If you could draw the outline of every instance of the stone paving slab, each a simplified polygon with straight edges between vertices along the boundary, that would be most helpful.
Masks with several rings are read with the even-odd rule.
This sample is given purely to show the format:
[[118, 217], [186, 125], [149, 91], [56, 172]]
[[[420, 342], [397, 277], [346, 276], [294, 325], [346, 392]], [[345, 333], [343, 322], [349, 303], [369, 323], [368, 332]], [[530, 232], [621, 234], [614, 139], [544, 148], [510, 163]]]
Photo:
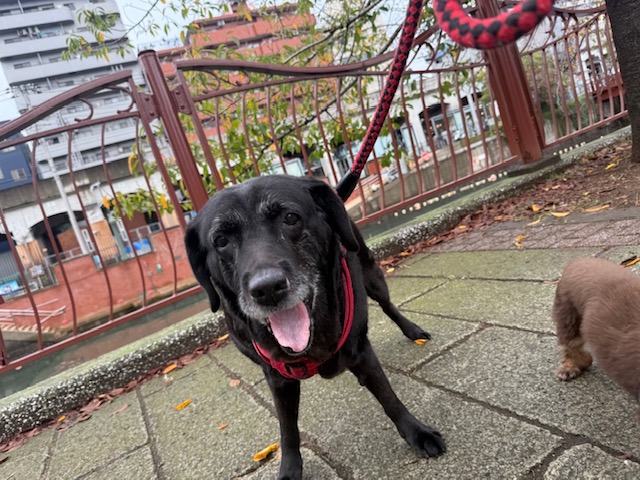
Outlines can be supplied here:
[[[145, 427], [141, 409], [135, 392], [131, 392], [118, 398], [111, 403], [95, 411], [90, 419], [58, 433], [50, 460], [50, 466], [46, 478], [53, 480], [65, 478], [76, 478], [102, 466], [106, 466], [135, 449], [148, 442], [148, 435]], [[118, 410], [126, 405], [130, 405], [124, 411], [114, 414]]]
[[30, 439], [17, 450], [6, 454], [0, 453], [0, 473], [0, 478], [5, 479], [39, 479], [44, 472], [45, 462], [49, 456], [49, 450], [54, 438], [54, 431], [49, 429]]
[[144, 480], [153, 480], [158, 478], [156, 473], [151, 451], [150, 446], [144, 446], [130, 454], [113, 462], [102, 468], [83, 477], [88, 480], [123, 480], [127, 479]]
[[436, 359], [417, 372], [418, 377], [451, 390], [463, 393], [481, 401], [507, 409], [517, 414], [576, 435], [580, 435], [620, 451], [640, 456], [640, 427], [634, 420], [636, 403], [600, 371], [594, 368], [572, 382], [560, 382], [554, 375], [559, 357], [555, 337], [497, 327], [492, 327], [478, 334], [453, 350]]
[[[200, 369], [198, 374], [187, 376], [146, 397], [143, 402], [148, 415], [151, 434], [153, 436], [164, 474], [170, 479], [194, 479], [231, 478], [248, 473], [254, 469], [253, 454], [280, 439], [277, 421], [265, 408], [261, 406], [240, 386], [234, 387], [229, 384], [230, 380], [219, 367], [212, 365]], [[182, 410], [176, 410], [175, 406], [180, 404], [190, 398], [193, 402]], [[219, 428], [226, 424], [226, 429]]]
[[403, 305], [406, 310], [449, 317], [516, 327], [550, 333], [554, 331], [550, 316], [550, 311], [556, 286], [537, 282], [500, 281], [494, 280], [453, 280], [438, 288]]
[[[437, 288], [446, 282], [440, 279], [420, 278], [409, 278], [390, 276], [387, 280], [392, 301], [397, 306], [401, 305], [405, 302], [419, 295]], [[371, 305], [376, 303], [369, 299]]]
[[558, 278], [564, 267], [571, 260], [583, 257], [595, 256], [600, 250], [595, 248], [577, 249], [548, 250], [530, 249], [507, 251], [489, 251], [457, 252], [445, 254], [436, 254], [424, 257], [420, 261], [398, 269], [396, 275], [401, 276], [422, 276], [497, 279], [505, 279], [552, 280]]
[[326, 453], [330, 461], [342, 465], [349, 470], [350, 477], [358, 479], [464, 478], [508, 478], [525, 473], [560, 444], [560, 439], [546, 431], [462, 400], [402, 376], [390, 375], [390, 379], [398, 395], [415, 415], [425, 423], [440, 430], [448, 441], [448, 453], [437, 459], [419, 459], [400, 436], [375, 399], [366, 389], [360, 386], [353, 375], [344, 374], [332, 380], [312, 379], [304, 385], [301, 402], [300, 425]]
[[544, 480], [561, 480], [570, 479], [599, 480], [637, 480], [640, 476], [640, 465], [630, 461], [613, 457], [600, 449], [589, 445], [581, 445], [572, 448], [564, 453], [550, 464], [544, 476]]
[[209, 366], [212, 362], [210, 356], [204, 355], [199, 358], [189, 365], [190, 368], [183, 368], [174, 370], [165, 376], [157, 377], [141, 384], [139, 388], [142, 395], [147, 396], [157, 392], [165, 388], [168, 381], [171, 382], [179, 380], [187, 376], [194, 375], [203, 367]]
[[432, 335], [432, 340], [421, 346], [406, 338], [392, 320], [384, 314], [380, 308], [372, 306], [369, 310], [369, 338], [382, 363], [403, 371], [409, 372], [448, 348], [456, 342], [471, 334], [479, 329], [479, 324], [411, 312], [403, 312], [409, 319], [423, 328]]

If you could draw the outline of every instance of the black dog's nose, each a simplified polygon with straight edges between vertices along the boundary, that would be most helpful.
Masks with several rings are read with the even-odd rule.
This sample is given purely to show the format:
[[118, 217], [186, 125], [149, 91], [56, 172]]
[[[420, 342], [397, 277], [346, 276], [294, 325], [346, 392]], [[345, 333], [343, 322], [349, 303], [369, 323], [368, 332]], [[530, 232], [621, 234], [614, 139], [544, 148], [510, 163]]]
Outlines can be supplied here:
[[259, 304], [267, 306], [275, 306], [286, 297], [289, 289], [289, 283], [283, 271], [277, 268], [266, 268], [257, 272], [249, 279], [248, 288], [251, 295]]

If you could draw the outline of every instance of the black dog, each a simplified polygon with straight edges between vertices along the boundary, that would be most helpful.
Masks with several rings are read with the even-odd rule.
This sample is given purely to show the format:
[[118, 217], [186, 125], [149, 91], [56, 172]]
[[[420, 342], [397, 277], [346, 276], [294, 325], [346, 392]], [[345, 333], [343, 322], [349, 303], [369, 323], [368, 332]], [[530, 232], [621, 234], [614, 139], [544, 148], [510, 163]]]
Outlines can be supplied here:
[[421, 456], [433, 457], [445, 452], [445, 443], [440, 433], [422, 424], [410, 413], [393, 392], [367, 337], [367, 295], [376, 300], [409, 339], [430, 339], [429, 334], [403, 316], [390, 301], [388, 289], [382, 273], [354, 223], [350, 220], [341, 200], [327, 184], [313, 179], [282, 176], [264, 176], [220, 191], [207, 203], [187, 229], [186, 246], [190, 264], [198, 281], [208, 293], [212, 311], [217, 311], [222, 304], [231, 337], [241, 352], [262, 366], [273, 397], [280, 425], [282, 454], [279, 478], [300, 479], [302, 474], [302, 460], [299, 448], [298, 411], [301, 379], [316, 373], [328, 379], [348, 368], [373, 393], [408, 444]]

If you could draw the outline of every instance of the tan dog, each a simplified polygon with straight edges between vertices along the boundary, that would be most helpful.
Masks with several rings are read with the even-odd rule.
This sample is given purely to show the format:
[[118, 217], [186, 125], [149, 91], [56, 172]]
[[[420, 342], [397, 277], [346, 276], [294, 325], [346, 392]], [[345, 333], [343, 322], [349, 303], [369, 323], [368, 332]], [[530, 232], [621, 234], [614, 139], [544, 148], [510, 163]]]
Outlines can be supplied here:
[[[557, 372], [558, 378], [566, 382], [577, 377], [592, 364], [592, 354], [599, 366], [616, 382], [640, 402], [640, 277], [620, 266], [606, 260], [595, 258], [587, 258], [574, 261], [565, 268], [557, 288], [552, 314], [559, 343], [563, 350], [563, 358]], [[640, 423], [640, 407], [635, 416]], [[591, 354], [583, 349], [586, 342]]]

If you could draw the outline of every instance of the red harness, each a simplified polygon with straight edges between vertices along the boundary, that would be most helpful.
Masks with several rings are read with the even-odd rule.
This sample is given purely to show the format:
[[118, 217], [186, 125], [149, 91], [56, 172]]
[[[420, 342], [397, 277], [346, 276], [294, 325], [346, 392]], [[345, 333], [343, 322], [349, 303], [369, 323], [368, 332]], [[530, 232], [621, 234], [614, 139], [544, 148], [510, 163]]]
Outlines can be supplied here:
[[[315, 361], [308, 357], [302, 357], [294, 360], [284, 361], [277, 361], [271, 358], [266, 350], [263, 349], [256, 341], [252, 341], [254, 348], [263, 361], [270, 365], [286, 378], [299, 380], [309, 378], [317, 374], [319, 367], [327, 361]], [[354, 298], [351, 278], [345, 256], [341, 257], [343, 287], [345, 294], [345, 315], [342, 334], [334, 353], [337, 353], [344, 344], [350, 332], [353, 323], [354, 309]]]

